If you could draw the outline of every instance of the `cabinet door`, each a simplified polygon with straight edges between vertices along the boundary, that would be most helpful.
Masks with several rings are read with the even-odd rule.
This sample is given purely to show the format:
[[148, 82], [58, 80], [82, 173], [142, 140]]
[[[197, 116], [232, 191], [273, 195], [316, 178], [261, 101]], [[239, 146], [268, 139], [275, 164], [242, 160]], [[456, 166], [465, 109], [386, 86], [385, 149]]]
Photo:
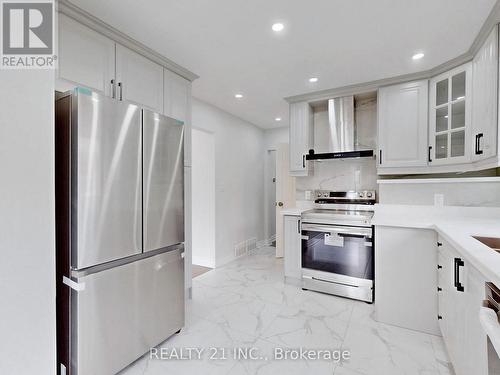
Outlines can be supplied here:
[[397, 326], [438, 335], [439, 331], [437, 316], [438, 312], [436, 290], [436, 265], [437, 257], [436, 248], [437, 236], [434, 230], [406, 228], [375, 226], [375, 271], [376, 277], [375, 300], [375, 315], [377, 321]]
[[296, 216], [284, 216], [284, 272], [286, 277], [297, 279], [301, 279], [301, 242], [300, 221], [300, 217]]
[[71, 19], [61, 14], [59, 16], [59, 58], [56, 85], [56, 90], [65, 91], [77, 86], [83, 86], [100, 92], [111, 97], [112, 93], [112, 80], [115, 74], [115, 43], [111, 40]]
[[378, 93], [378, 127], [379, 149], [379, 167], [404, 167], [427, 166], [428, 90], [428, 80], [423, 80], [404, 84], [381, 88]]
[[191, 166], [191, 82], [164, 68], [164, 114], [168, 116], [184, 122], [185, 126], [184, 145], [184, 164], [187, 166]]
[[465, 304], [464, 335], [466, 339], [464, 341], [465, 346], [464, 351], [464, 374], [488, 375], [487, 343], [487, 337], [481, 325], [479, 318], [479, 311], [485, 296], [485, 284], [486, 280], [484, 276], [478, 272], [475, 268], [470, 265], [466, 264], [467, 268], [465, 298]]
[[[438, 287], [442, 289], [438, 292], [439, 320], [441, 330], [450, 359], [457, 375], [467, 375], [472, 374], [487, 375], [487, 354], [486, 337], [479, 321], [479, 309], [484, 298], [484, 292], [485, 278], [452, 247], [440, 237], [439, 242], [443, 245], [439, 248], [438, 265], [442, 267], [438, 269]], [[463, 266], [458, 266], [458, 281], [463, 285], [463, 290], [459, 291], [455, 286], [455, 259], [463, 260]]]
[[163, 67], [136, 53], [118, 44], [116, 46], [116, 67], [117, 95], [119, 99], [131, 101], [143, 105], [156, 112], [163, 113]]
[[439, 324], [449, 357], [455, 368], [460, 367], [459, 362], [461, 361], [460, 354], [460, 331], [462, 323], [460, 319], [460, 300], [454, 285], [454, 259], [456, 255], [451, 247], [441, 238], [437, 241], [442, 244], [439, 248], [438, 257], [438, 265], [443, 268], [438, 268], [438, 298], [438, 318]]
[[185, 122], [188, 116], [188, 105], [191, 89], [191, 82], [166, 69], [164, 71], [164, 114], [169, 117]]
[[473, 160], [480, 160], [495, 156], [497, 153], [497, 130], [498, 96], [497, 92], [498, 82], [498, 27], [495, 27], [484, 44], [473, 59], [472, 112], [472, 144], [471, 151]]
[[471, 120], [471, 90], [472, 64], [468, 63], [436, 77], [432, 79], [430, 89], [429, 148], [430, 164], [435, 165], [465, 163], [471, 160], [471, 155], [469, 146], [470, 142]]
[[301, 102], [299, 103], [292, 103], [290, 107], [290, 174], [293, 176], [308, 176], [310, 171], [312, 173], [312, 163], [305, 160], [306, 155], [313, 144], [313, 117], [312, 109], [307, 102]]

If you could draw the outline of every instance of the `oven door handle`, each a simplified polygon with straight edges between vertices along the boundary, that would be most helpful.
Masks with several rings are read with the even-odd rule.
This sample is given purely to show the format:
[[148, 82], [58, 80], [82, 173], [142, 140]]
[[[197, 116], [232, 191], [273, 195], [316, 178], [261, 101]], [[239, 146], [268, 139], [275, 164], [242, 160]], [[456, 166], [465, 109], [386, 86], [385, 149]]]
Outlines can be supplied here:
[[498, 320], [497, 313], [492, 309], [488, 307], [481, 307], [479, 313], [479, 319], [482, 327], [487, 336], [497, 352], [500, 352], [500, 324]]
[[372, 230], [368, 228], [355, 228], [332, 226], [324, 226], [313, 224], [307, 224], [303, 223], [301, 229], [306, 231], [319, 232], [334, 233], [340, 236], [349, 237], [372, 238]]

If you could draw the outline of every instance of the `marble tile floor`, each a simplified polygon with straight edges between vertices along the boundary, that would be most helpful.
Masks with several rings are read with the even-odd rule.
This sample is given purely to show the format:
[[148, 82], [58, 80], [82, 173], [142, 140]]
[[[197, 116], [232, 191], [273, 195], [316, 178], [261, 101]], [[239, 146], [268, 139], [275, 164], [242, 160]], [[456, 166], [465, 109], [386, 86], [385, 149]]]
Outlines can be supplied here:
[[[372, 318], [374, 305], [300, 289], [283, 283], [283, 260], [274, 258], [274, 248], [262, 248], [221, 268], [204, 273], [193, 280], [193, 299], [187, 302], [186, 325], [181, 332], [159, 345], [158, 350], [163, 348], [167, 356], [181, 355], [180, 350], [184, 348], [183, 357], [188, 358], [187, 347], [204, 349], [199, 360], [195, 354], [189, 359], [153, 359], [147, 354], [123, 371], [120, 375], [195, 375], [199, 374], [210, 375], [296, 374], [373, 375], [453, 375], [441, 338], [426, 334], [378, 323]], [[274, 359], [274, 350], [297, 349], [301, 347], [307, 349], [348, 351], [351, 358], [340, 362], [322, 359], [280, 360]], [[252, 353], [258, 359], [244, 359], [242, 355], [235, 355], [234, 348], [243, 348], [239, 353]]]

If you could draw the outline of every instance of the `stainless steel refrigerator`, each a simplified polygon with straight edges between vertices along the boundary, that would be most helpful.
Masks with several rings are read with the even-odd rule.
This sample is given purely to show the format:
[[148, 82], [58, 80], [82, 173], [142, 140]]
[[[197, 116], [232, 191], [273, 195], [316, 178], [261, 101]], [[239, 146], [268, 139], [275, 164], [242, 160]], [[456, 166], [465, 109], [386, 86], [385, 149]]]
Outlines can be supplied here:
[[58, 97], [55, 104], [56, 214], [58, 366], [61, 373], [76, 375], [114, 374], [181, 329], [184, 324], [184, 268], [183, 139], [184, 125], [180, 122], [141, 108], [134, 104], [110, 98], [82, 88], [77, 88]]

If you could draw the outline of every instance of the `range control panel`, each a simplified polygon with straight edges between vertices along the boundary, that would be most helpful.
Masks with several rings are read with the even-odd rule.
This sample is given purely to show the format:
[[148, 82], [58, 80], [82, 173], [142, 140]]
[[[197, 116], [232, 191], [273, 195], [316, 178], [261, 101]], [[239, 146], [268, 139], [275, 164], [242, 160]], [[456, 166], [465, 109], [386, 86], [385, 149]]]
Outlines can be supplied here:
[[354, 191], [344, 191], [344, 192], [324, 190], [315, 190], [314, 195], [316, 203], [353, 203], [374, 204], [376, 201], [376, 192], [372, 190]]

